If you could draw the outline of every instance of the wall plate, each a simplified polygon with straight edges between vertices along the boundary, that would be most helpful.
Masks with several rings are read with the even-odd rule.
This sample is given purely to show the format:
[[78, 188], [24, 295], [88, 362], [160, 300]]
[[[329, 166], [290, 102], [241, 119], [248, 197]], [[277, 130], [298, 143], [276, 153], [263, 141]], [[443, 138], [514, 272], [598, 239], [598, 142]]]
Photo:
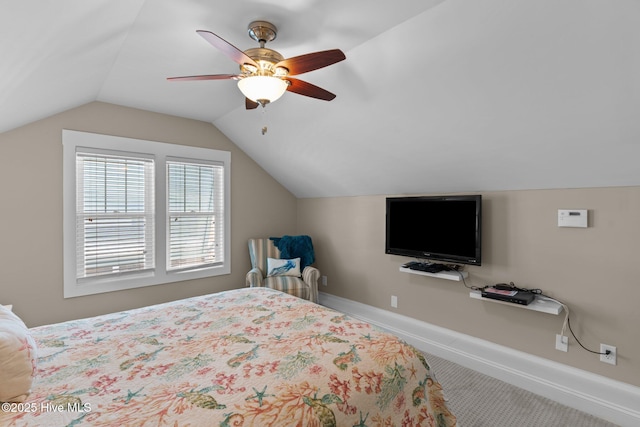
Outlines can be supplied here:
[[569, 337], [558, 334], [556, 336], [556, 350], [562, 351], [564, 352], [568, 352], [568, 338]]

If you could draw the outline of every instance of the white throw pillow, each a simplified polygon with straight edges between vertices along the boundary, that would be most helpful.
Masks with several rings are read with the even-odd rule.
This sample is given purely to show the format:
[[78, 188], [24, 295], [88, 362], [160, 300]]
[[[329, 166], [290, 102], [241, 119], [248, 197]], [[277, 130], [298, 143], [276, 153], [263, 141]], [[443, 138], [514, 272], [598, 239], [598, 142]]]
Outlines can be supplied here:
[[0, 306], [0, 402], [24, 402], [29, 395], [35, 374], [37, 358], [37, 349], [36, 344], [24, 322], [16, 315], [4, 306]]
[[281, 259], [267, 258], [267, 276], [291, 276], [300, 277], [300, 258], [290, 259]]

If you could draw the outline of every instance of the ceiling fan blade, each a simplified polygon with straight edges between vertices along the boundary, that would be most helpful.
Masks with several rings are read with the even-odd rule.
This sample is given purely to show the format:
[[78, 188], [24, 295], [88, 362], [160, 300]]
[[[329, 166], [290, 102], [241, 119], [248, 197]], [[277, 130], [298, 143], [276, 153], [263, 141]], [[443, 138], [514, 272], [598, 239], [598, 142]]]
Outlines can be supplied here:
[[286, 59], [276, 64], [275, 67], [286, 67], [289, 71], [289, 75], [298, 75], [328, 66], [346, 59], [345, 53], [338, 49], [316, 52], [298, 56]]
[[173, 81], [187, 81], [208, 80], [227, 80], [229, 79], [234, 80], [238, 80], [241, 76], [234, 74], [217, 74], [213, 75], [200, 75], [192, 76], [170, 77], [166, 80]]
[[255, 102], [248, 98], [245, 98], [245, 106], [247, 110], [254, 109], [258, 107], [259, 103]]
[[202, 30], [195, 31], [213, 46], [219, 49], [239, 65], [248, 64], [258, 67], [257, 63], [243, 52], [231, 44], [210, 31]]
[[322, 100], [330, 101], [334, 99], [336, 95], [326, 90], [314, 85], [304, 81], [298, 79], [292, 78], [285, 78], [290, 84], [288, 85], [287, 90], [288, 91], [302, 95]]

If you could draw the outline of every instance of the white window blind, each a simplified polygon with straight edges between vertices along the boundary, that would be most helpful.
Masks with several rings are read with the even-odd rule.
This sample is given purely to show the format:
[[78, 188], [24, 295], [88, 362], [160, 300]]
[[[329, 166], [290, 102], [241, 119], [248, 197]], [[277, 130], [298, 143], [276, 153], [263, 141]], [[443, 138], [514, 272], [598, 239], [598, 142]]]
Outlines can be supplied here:
[[230, 152], [211, 149], [69, 130], [63, 130], [63, 229], [64, 297], [68, 298], [225, 275], [231, 272], [230, 239]]
[[224, 165], [220, 164], [170, 159], [167, 163], [168, 211], [167, 220], [167, 270], [172, 271], [202, 268], [224, 263], [224, 199]]
[[123, 156], [111, 154], [100, 154], [93, 152], [76, 152], [76, 279], [90, 278], [98, 276], [119, 275], [154, 269], [154, 162], [151, 158]]

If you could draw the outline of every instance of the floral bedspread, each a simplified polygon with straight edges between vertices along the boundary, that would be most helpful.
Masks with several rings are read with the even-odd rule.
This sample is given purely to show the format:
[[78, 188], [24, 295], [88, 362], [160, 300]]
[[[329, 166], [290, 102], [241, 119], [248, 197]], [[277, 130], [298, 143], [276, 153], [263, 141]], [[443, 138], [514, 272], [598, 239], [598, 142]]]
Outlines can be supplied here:
[[31, 395], [27, 402], [0, 409], [0, 426], [301, 426], [328, 427], [453, 426], [457, 422], [445, 405], [440, 385], [433, 378], [428, 364], [420, 352], [395, 337], [367, 324], [321, 306], [267, 288], [250, 288], [219, 293], [107, 315], [35, 328], [31, 330], [40, 350], [37, 375]]

